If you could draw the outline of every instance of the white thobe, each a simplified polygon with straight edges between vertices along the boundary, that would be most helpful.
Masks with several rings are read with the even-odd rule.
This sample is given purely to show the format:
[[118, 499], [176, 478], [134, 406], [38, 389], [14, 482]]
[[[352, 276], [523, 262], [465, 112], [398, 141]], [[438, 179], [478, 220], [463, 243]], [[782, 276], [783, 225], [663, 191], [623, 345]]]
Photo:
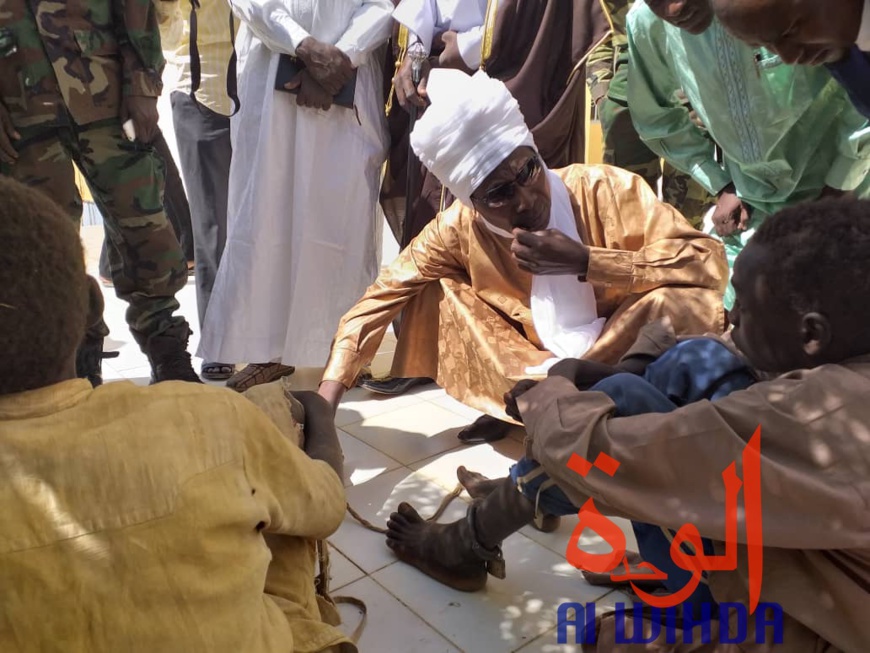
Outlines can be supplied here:
[[476, 68], [480, 65], [482, 39], [488, 3], [487, 0], [402, 0], [394, 13], [394, 18], [411, 32], [429, 53], [434, 36], [447, 31], [457, 31], [457, 44], [463, 60], [469, 68]]
[[[380, 168], [387, 154], [388, 138], [383, 107], [382, 63], [376, 51], [389, 37], [392, 0], [234, 0], [230, 3], [242, 23], [237, 41], [241, 110], [231, 121], [233, 152], [229, 186], [227, 242], [205, 319], [198, 354], [206, 360], [231, 363], [276, 361], [299, 366], [319, 366], [325, 364], [337, 323], [378, 274], [380, 250], [377, 208]], [[274, 90], [279, 53], [294, 54], [297, 46], [308, 36], [339, 47], [358, 69], [354, 110], [335, 106], [328, 111], [298, 107], [296, 95]]]

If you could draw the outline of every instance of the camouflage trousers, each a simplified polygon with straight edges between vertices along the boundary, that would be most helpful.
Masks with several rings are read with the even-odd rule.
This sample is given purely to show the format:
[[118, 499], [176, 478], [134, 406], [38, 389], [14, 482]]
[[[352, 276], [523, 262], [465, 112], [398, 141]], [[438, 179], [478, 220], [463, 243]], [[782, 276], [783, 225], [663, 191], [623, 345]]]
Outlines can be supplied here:
[[658, 180], [662, 178], [662, 199], [673, 206], [696, 228], [701, 228], [704, 215], [716, 202], [716, 198], [709, 193], [689, 175], [678, 170], [662, 159], [645, 145], [634, 127], [627, 104], [623, 99], [627, 83], [628, 65], [618, 65], [610, 85], [610, 93], [600, 101], [599, 113], [604, 139], [604, 162], [633, 172], [644, 178], [654, 190], [658, 190]]
[[[173, 315], [180, 307], [175, 295], [186, 283], [188, 274], [186, 262], [173, 229], [167, 219], [163, 207], [164, 164], [151, 146], [126, 140], [119, 120], [110, 120], [83, 127], [71, 126], [20, 130], [22, 139], [15, 144], [20, 158], [12, 165], [1, 164], [0, 172], [41, 190], [61, 206], [78, 227], [82, 214], [82, 201], [75, 183], [73, 161], [85, 178], [105, 221], [105, 231], [110, 241], [109, 256], [111, 275], [117, 296], [128, 303], [126, 318], [132, 334], [141, 347], [147, 351], [148, 338], [163, 335], [186, 339], [190, 331], [185, 318]], [[89, 330], [92, 336], [106, 335], [108, 331], [102, 322]]]

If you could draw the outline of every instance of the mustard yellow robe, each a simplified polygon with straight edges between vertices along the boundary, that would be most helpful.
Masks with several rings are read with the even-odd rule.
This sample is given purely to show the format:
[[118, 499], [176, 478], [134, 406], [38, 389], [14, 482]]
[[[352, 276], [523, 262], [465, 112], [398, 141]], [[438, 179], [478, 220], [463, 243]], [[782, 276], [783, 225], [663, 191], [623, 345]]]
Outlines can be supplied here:
[[[354, 652], [357, 648], [323, 619], [335, 617], [315, 596], [315, 540], [329, 537], [343, 521], [346, 500], [341, 478], [324, 462], [312, 460], [298, 447], [298, 428], [288, 412], [274, 423], [249, 400], [228, 390], [172, 381], [144, 388], [123, 381], [93, 389], [85, 380], [71, 380], [45, 388], [0, 398], [0, 651], [166, 653], [202, 651], [232, 653]], [[252, 399], [267, 406], [268, 388], [259, 390]]]

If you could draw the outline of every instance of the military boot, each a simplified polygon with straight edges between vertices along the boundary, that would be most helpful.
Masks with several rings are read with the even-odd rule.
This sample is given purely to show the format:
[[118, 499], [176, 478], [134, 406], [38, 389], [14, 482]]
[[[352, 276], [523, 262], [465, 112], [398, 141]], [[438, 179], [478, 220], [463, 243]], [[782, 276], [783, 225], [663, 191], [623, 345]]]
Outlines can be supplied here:
[[149, 337], [144, 348], [152, 369], [151, 384], [172, 380], [202, 383], [192, 366], [191, 357], [187, 350], [188, 337], [179, 337], [172, 335], [161, 334]]

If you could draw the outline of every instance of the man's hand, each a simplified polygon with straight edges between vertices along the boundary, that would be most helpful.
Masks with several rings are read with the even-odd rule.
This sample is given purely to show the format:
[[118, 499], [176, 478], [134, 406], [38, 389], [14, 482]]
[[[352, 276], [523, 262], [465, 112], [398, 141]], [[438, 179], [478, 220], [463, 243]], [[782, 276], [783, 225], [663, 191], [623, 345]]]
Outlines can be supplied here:
[[529, 232], [518, 228], [513, 230], [514, 240], [511, 245], [511, 251], [520, 268], [535, 275], [564, 275], [585, 276], [588, 270], [589, 252], [588, 247], [570, 238], [557, 229], [550, 229], [534, 232]]
[[284, 86], [290, 89], [300, 87], [297, 97], [297, 102], [298, 106], [328, 111], [332, 106], [333, 96], [328, 93], [324, 87], [319, 84], [309, 72], [306, 68], [295, 79]]
[[157, 108], [157, 98], [142, 96], [125, 96], [122, 102], [120, 113], [120, 120], [123, 125], [130, 118], [133, 122], [137, 141], [149, 144], [157, 137], [159, 116]]
[[311, 76], [328, 94], [331, 99], [338, 94], [343, 86], [352, 78], [354, 68], [348, 56], [335, 46], [320, 42], [311, 37], [306, 37], [296, 49], [296, 54], [304, 63]]
[[729, 236], [738, 231], [746, 231], [750, 217], [749, 210], [737, 195], [733, 185], [729, 185], [720, 194], [712, 219], [717, 234], [723, 237]]
[[463, 59], [458, 44], [456, 31], [446, 31], [440, 35], [443, 46], [443, 50], [439, 56], [439, 66], [443, 68], [457, 69], [472, 75], [475, 71], [469, 67]]
[[14, 147], [11, 141], [20, 140], [20, 134], [16, 131], [11, 119], [11, 117], [6, 107], [0, 104], [0, 161], [9, 164], [14, 164], [18, 157], [18, 153]]
[[578, 359], [564, 359], [555, 364], [548, 372], [548, 377], [562, 377], [572, 382], [578, 390], [584, 391], [589, 389], [602, 380], [623, 371], [616, 367], [593, 361]]
[[517, 406], [517, 399], [524, 394], [536, 386], [540, 382], [532, 380], [521, 380], [509, 391], [503, 397], [505, 403], [507, 415], [518, 422], [522, 423], [522, 419]]
[[343, 456], [334, 422], [334, 412], [326, 400], [313, 391], [297, 391], [291, 393], [294, 398], [302, 404], [305, 412], [305, 422], [303, 428], [305, 437], [304, 450], [311, 459], [324, 461], [335, 470], [340, 478], [343, 474]]
[[326, 400], [331, 407], [334, 414], [342, 398], [347, 390], [342, 383], [335, 381], [324, 381], [319, 385], [318, 394]]
[[426, 88], [432, 67], [429, 59], [424, 60], [421, 65], [421, 81], [416, 87], [413, 82], [412, 67], [412, 59], [411, 55], [406, 55], [398, 72], [393, 81], [397, 99], [401, 107], [407, 110], [413, 105], [423, 108], [427, 106], [427, 99]]
[[676, 98], [687, 110], [689, 115], [690, 121], [703, 131], [707, 131], [706, 126], [700, 118], [695, 110], [691, 105], [686, 94], [681, 88], [676, 91]]

